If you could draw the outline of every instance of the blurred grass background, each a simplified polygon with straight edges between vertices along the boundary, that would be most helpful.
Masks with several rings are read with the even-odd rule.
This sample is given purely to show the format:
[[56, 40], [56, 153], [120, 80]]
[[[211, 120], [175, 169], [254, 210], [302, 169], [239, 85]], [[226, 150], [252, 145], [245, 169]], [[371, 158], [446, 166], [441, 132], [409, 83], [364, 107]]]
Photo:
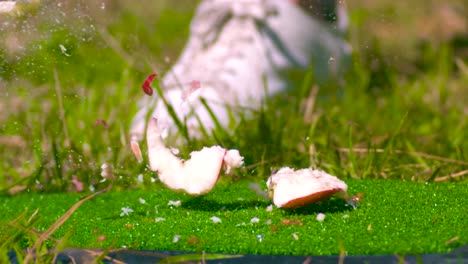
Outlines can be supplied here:
[[[241, 172], [242, 176], [266, 178], [272, 169], [286, 165], [296, 167], [320, 167], [343, 178], [386, 178], [428, 181], [461, 172], [453, 181], [463, 180], [467, 169], [468, 66], [467, 9], [462, 0], [440, 1], [362, 1], [347, 1], [351, 24], [348, 38], [354, 49], [354, 63], [343, 84], [330, 84], [319, 89], [312, 120], [304, 121], [304, 98], [298, 95], [307, 95], [314, 82], [310, 74], [302, 73], [295, 77], [298, 89], [286, 96], [271, 99], [254, 119], [245, 119], [228, 134], [216, 130], [212, 137], [194, 141], [181, 149], [183, 155], [203, 145], [216, 143], [231, 148], [239, 148], [246, 157], [247, 169]], [[15, 193], [23, 191], [73, 191], [72, 176], [76, 176], [87, 185], [100, 188], [100, 164], [110, 163], [121, 180], [116, 188], [134, 186], [137, 174], [152, 175], [144, 165], [138, 164], [129, 151], [127, 132], [130, 121], [136, 111], [136, 103], [142, 96], [140, 85], [149, 72], [164, 73], [177, 58], [187, 39], [188, 27], [197, 2], [188, 0], [170, 1], [91, 1], [84, 0], [71, 2], [41, 1], [20, 5], [15, 13], [0, 15], [0, 189], [4, 192]], [[343, 148], [379, 148], [383, 153], [347, 153]], [[439, 159], [403, 154], [413, 152], [437, 155]], [[95, 124], [98, 119], [105, 120], [109, 127]], [[397, 149], [404, 153], [391, 152]]]

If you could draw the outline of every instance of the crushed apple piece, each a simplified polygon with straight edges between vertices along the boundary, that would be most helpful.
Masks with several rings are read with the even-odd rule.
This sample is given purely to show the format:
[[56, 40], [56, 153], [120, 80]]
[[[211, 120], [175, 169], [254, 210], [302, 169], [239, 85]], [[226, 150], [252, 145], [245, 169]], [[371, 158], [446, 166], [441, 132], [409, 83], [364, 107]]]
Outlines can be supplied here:
[[340, 193], [344, 196], [347, 190], [347, 184], [335, 177], [320, 170], [306, 169], [294, 170], [288, 167], [284, 167], [267, 179], [267, 185], [270, 193], [276, 206], [282, 208], [296, 208], [308, 205], [328, 198], [334, 194]]
[[[155, 118], [153, 118], [148, 122], [147, 135], [148, 153], [150, 166], [152, 170], [158, 172], [159, 179], [169, 188], [178, 191], [183, 191], [191, 195], [200, 195], [205, 194], [212, 190], [220, 175], [223, 165], [229, 168], [242, 166], [243, 159], [236, 150], [227, 150], [219, 146], [205, 147], [198, 151], [194, 151], [190, 153], [190, 159], [185, 161], [174, 155], [170, 148], [166, 147], [163, 140]], [[228, 153], [227, 162], [225, 160]]]

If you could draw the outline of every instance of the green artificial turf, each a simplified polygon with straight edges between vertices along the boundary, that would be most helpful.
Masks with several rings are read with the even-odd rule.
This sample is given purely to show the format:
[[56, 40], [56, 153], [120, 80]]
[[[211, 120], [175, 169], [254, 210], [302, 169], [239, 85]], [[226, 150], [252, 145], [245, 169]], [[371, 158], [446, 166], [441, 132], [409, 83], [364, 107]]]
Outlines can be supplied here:
[[[410, 254], [446, 252], [468, 242], [468, 231], [466, 199], [468, 192], [467, 184], [443, 184], [382, 180], [348, 180], [350, 193], [362, 192], [364, 198], [357, 210], [347, 205], [340, 199], [332, 199], [301, 209], [293, 210], [273, 209], [270, 213], [266, 209], [271, 203], [258, 196], [248, 186], [248, 182], [244, 181], [218, 185], [210, 195], [195, 197], [175, 193], [163, 187], [155, 186], [154, 190], [114, 192], [103, 194], [84, 204], [54, 236], [59, 238], [72, 231], [66, 245], [89, 248], [121, 248], [196, 251], [247, 254], [324, 255], [344, 253], [355, 255], [362, 254]], [[38, 220], [33, 227], [43, 232], [71, 206], [81, 198], [79, 194], [25, 194], [17, 197], [1, 197], [0, 214], [2, 225], [16, 217], [20, 212], [27, 211], [27, 217], [39, 207]], [[181, 207], [167, 205], [170, 200], [181, 200]], [[122, 207], [130, 207], [134, 212], [121, 216]], [[323, 222], [316, 221], [316, 215], [321, 212], [327, 216]], [[300, 224], [283, 224], [283, 220], [300, 220]], [[215, 223], [211, 220], [213, 216], [220, 217], [221, 223]], [[250, 223], [254, 217], [259, 219], [259, 223]], [[181, 236], [178, 242], [173, 242], [174, 236]], [[158, 217], [164, 218], [164, 221], [155, 222]]]

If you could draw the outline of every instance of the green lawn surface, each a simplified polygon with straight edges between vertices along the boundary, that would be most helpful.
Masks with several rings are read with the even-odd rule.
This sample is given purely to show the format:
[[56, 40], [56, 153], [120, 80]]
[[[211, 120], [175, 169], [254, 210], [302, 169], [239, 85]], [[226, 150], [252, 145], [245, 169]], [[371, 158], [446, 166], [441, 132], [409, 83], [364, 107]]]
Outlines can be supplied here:
[[[119, 248], [216, 252], [244, 254], [321, 255], [339, 254], [343, 251], [349, 255], [370, 254], [412, 254], [446, 252], [468, 242], [468, 211], [465, 203], [468, 192], [467, 184], [443, 184], [380, 180], [348, 180], [350, 193], [362, 192], [364, 198], [357, 209], [347, 206], [343, 200], [336, 198], [296, 210], [273, 209], [270, 213], [265, 209], [272, 203], [258, 196], [248, 186], [248, 182], [222, 183], [206, 196], [194, 197], [173, 192], [156, 184], [152, 190], [140, 191], [136, 190], [106, 193], [84, 203], [58, 231], [53, 238], [68, 237], [65, 246], [70, 247], [101, 248]], [[32, 227], [43, 232], [83, 196], [76, 194], [41, 194], [33, 193], [14, 197], [1, 197], [0, 216], [2, 229], [0, 233], [5, 237], [7, 223], [24, 211], [26, 219], [38, 208], [37, 220]], [[316, 219], [317, 213], [324, 213], [326, 217], [322, 223]], [[121, 215], [123, 206], [134, 210], [127, 215]], [[180, 207], [168, 205], [169, 200], [182, 202]], [[211, 218], [217, 216], [222, 222], [214, 223]], [[286, 225], [284, 220], [300, 220]], [[175, 236], [181, 236], [177, 243], [173, 240]], [[259, 218], [258, 223], [250, 223], [255, 218]], [[163, 217], [163, 221], [155, 220]]]

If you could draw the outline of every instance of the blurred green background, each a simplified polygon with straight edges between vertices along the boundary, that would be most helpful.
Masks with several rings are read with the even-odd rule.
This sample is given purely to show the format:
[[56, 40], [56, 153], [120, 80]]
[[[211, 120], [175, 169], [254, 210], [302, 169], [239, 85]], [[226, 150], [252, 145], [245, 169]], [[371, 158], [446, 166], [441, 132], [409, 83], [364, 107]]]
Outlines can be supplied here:
[[[348, 38], [353, 48], [354, 65], [346, 79], [346, 88], [333, 84], [321, 88], [316, 109], [317, 118], [313, 124], [304, 124], [302, 117], [290, 118], [301, 106], [303, 97], [288, 98], [291, 107], [286, 109], [282, 100], [251, 122], [247, 120], [242, 124], [246, 129], [233, 128], [235, 137], [230, 139], [220, 136], [193, 142], [185, 151], [210, 143], [226, 144], [241, 149], [251, 170], [246, 175], [268, 175], [270, 168], [283, 165], [298, 166], [320, 166], [342, 177], [364, 178], [368, 177], [425, 180], [466, 170], [467, 153], [468, 77], [468, 9], [464, 0], [440, 1], [418, 1], [362, 0], [346, 2], [351, 21]], [[36, 1], [19, 5], [14, 13], [0, 14], [0, 186], [4, 192], [20, 185], [13, 192], [29, 189], [71, 190], [70, 180], [73, 174], [90, 185], [98, 183], [101, 163], [110, 162], [122, 176], [148, 172], [144, 165], [137, 164], [128, 149], [127, 131], [138, 100], [142, 95], [140, 85], [149, 72], [165, 73], [176, 59], [188, 37], [188, 29], [197, 1], [188, 0], [168, 1], [82, 1]], [[378, 157], [340, 154], [337, 148], [372, 147], [388, 150], [399, 148], [408, 151], [420, 151], [461, 161], [449, 163], [399, 155]], [[304, 74], [299, 76], [297, 84], [308, 89], [313, 83]], [[107, 130], [94, 124], [96, 119], [104, 119], [110, 125]], [[280, 117], [273, 115], [276, 108], [284, 111]], [[285, 127], [292, 128], [286, 133], [279, 132]]]

